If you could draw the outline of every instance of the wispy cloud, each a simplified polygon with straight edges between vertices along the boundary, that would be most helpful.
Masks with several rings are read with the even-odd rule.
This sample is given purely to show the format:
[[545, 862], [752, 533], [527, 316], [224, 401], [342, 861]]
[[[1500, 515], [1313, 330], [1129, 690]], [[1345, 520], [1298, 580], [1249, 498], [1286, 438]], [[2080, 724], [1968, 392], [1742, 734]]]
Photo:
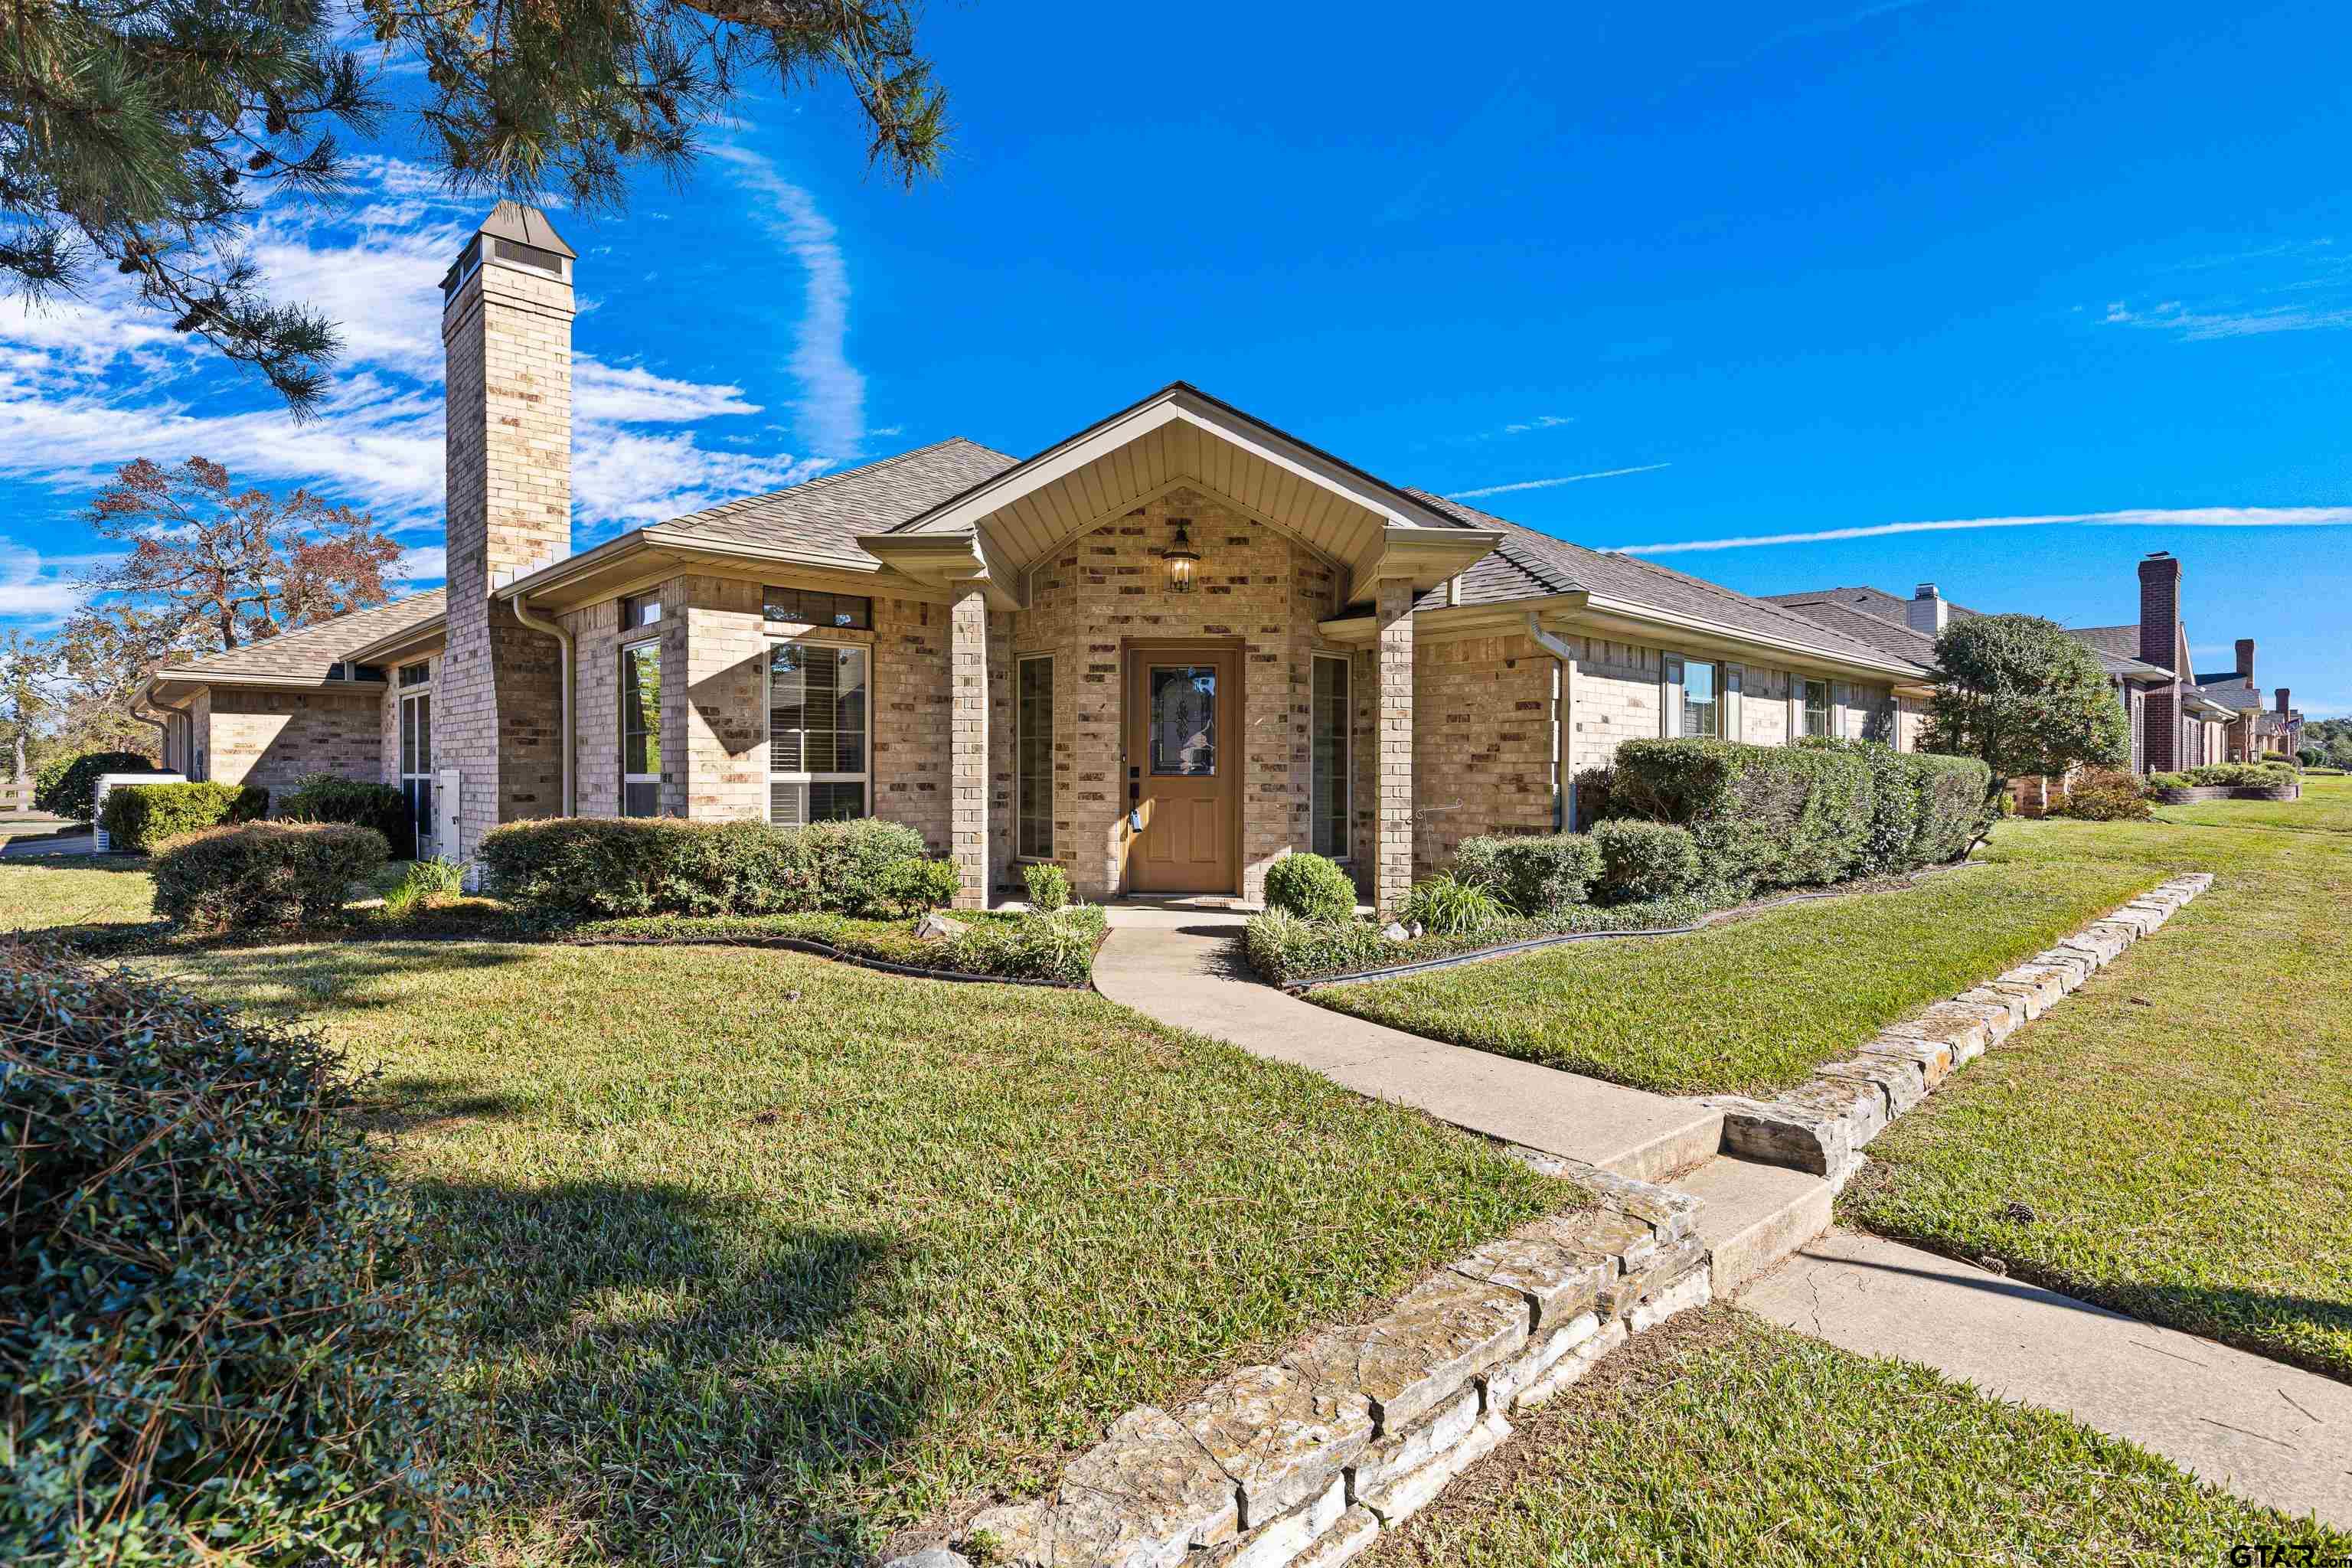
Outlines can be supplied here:
[[2209, 290], [2224, 279], [2237, 283], [2237, 291], [2137, 302], [2129, 297], [2110, 300], [2099, 315], [2101, 324], [2164, 331], [2184, 342], [2213, 341], [2296, 331], [2352, 328], [2352, 254], [2329, 236], [2274, 242], [2179, 262], [2163, 270], [2168, 288], [2178, 288], [2184, 278], [2200, 289]]
[[792, 366], [803, 393], [797, 404], [801, 435], [817, 452], [835, 460], [857, 454], [864, 438], [865, 376], [849, 363], [845, 348], [851, 291], [846, 263], [834, 225], [819, 212], [809, 192], [783, 178], [771, 159], [737, 144], [714, 146], [712, 153], [729, 166], [739, 184], [767, 202], [751, 215], [793, 253], [803, 271], [803, 314], [798, 326]]
[[40, 552], [0, 535], [0, 620], [27, 623], [34, 628], [46, 628], [63, 621], [83, 596], [78, 580], [89, 567], [115, 558], [102, 555], [46, 556]]
[[1671, 463], [1659, 463], [1495, 485], [1449, 493], [1449, 499], [1465, 500], [1557, 487], [1587, 480], [1655, 471], [1671, 467]]
[[1834, 542], [1916, 533], [2053, 525], [2263, 528], [2352, 525], [2352, 506], [2320, 507], [2231, 507], [2189, 509], [2129, 509], [2111, 511], [1911, 521], [1807, 531], [1739, 536], [1702, 541], [1675, 541], [1613, 546], [1615, 552], [1646, 555]]
[[2134, 310], [2126, 300], [2112, 301], [2102, 318], [2103, 323], [2169, 331], [2185, 342], [2211, 341], [2284, 332], [2352, 327], [2352, 303], [2339, 304], [2320, 300], [2294, 301], [2263, 307], [2193, 309], [2176, 300]]
[[1511, 436], [1563, 426], [1575, 422], [1574, 416], [1561, 416], [1554, 415], [1542, 415], [1522, 421], [1507, 424], [1492, 435]]

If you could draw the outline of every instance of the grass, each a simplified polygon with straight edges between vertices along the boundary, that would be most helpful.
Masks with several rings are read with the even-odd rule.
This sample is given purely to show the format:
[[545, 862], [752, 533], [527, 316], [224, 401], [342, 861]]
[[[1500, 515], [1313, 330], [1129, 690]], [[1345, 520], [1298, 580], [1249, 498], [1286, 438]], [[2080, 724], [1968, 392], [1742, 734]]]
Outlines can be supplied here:
[[[471, 1348], [459, 1387], [474, 1414], [451, 1437], [481, 1505], [465, 1556], [496, 1563], [857, 1562], [918, 1519], [1042, 1482], [1126, 1407], [1180, 1397], [1192, 1384], [1394, 1293], [1445, 1258], [1580, 1195], [1423, 1118], [1144, 1020], [1087, 993], [908, 981], [786, 952], [710, 947], [640, 948], [381, 942], [197, 951], [143, 960], [225, 1001], [319, 1023], [363, 1067], [382, 1069], [368, 1106], [387, 1153], [435, 1220], [439, 1268], [462, 1303]], [[79, 917], [89, 899], [47, 895]]]
[[[2314, 776], [2300, 803], [2217, 802], [2162, 809], [2152, 824], [2019, 823], [2002, 828], [2004, 852], [2028, 865], [2212, 869], [2215, 886], [2120, 963], [2096, 976], [2064, 1005], [1970, 1068], [1871, 1145], [1872, 1164], [1841, 1203], [1847, 1221], [1959, 1257], [1998, 1256], [2016, 1277], [2352, 1381], [2352, 778]], [[2033, 1213], [2030, 1223], [2008, 1217], [2012, 1202]]]
[[1583, 943], [1404, 978], [1318, 989], [1310, 1001], [1412, 1032], [1658, 1092], [1770, 1094], [1804, 1079], [1816, 1066], [1851, 1052], [1888, 1023], [2008, 968], [2159, 880], [2162, 872], [2134, 862], [2023, 859], [2006, 852], [2006, 828], [1985, 858], [1901, 890], [1869, 892], [1775, 910], [1691, 935]]
[[1464, 1568], [1519, 1568], [1523, 1564], [1751, 1564], [1772, 1568], [1844, 1563], [1941, 1568], [1984, 1563], [2222, 1564], [2240, 1542], [2310, 1543], [2321, 1562], [2352, 1551], [2352, 1536], [2210, 1490], [2168, 1461], [2056, 1415], [1998, 1401], [1920, 1366], [1855, 1356], [1719, 1306], [1666, 1325], [1609, 1360], [1526, 1424], [1513, 1441], [1362, 1560], [1370, 1568], [1441, 1563]]
[[65, 926], [142, 926], [152, 919], [152, 886], [143, 863], [95, 856], [72, 856], [27, 860], [0, 860], [0, 930], [39, 929]]

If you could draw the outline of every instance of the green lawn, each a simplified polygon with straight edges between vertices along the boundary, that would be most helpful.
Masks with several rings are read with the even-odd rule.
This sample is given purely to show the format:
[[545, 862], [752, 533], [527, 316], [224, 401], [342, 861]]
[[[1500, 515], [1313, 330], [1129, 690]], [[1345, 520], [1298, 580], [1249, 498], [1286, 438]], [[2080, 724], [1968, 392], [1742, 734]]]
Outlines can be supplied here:
[[1721, 1306], [1670, 1322], [1603, 1363], [1586, 1380], [1538, 1412], [1511, 1442], [1362, 1561], [1370, 1568], [1443, 1563], [1453, 1568], [1523, 1568], [1523, 1564], [1738, 1564], [1780, 1568], [1850, 1563], [1927, 1568], [1990, 1563], [2222, 1564], [2238, 1543], [2310, 1543], [2321, 1561], [2352, 1551], [2352, 1536], [2207, 1490], [2168, 1462], [2054, 1415], [1994, 1400], [1922, 1367], [1855, 1356]]
[[2163, 873], [2138, 863], [2022, 858], [2009, 852], [2005, 827], [1985, 861], [1931, 877], [1908, 889], [1864, 893], [1778, 910], [1686, 936], [1580, 943], [1401, 979], [1317, 989], [1310, 1001], [1418, 1034], [1660, 1092], [1770, 1094], [1803, 1080], [1816, 1066], [1850, 1053], [1888, 1023], [1998, 973], [2151, 886]]
[[[2159, 824], [2014, 824], [2001, 830], [2005, 854], [2044, 866], [2212, 869], [2213, 889], [2061, 1007], [1975, 1064], [1871, 1145], [1872, 1165], [1842, 1200], [1846, 1220], [1961, 1257], [1999, 1256], [2015, 1274], [2109, 1306], [2352, 1379], [2352, 779], [2312, 777], [2301, 803], [2220, 802], [2161, 809]], [[2013, 1203], [2033, 1212], [2030, 1224], [2006, 1217]]]
[[151, 878], [141, 862], [113, 858], [82, 856], [0, 860], [0, 931], [72, 925], [143, 923], [152, 919]]
[[[1581, 1195], [1423, 1118], [1142, 1019], [1087, 993], [908, 981], [791, 953], [712, 947], [623, 948], [383, 941], [183, 950], [140, 960], [235, 1004], [313, 1020], [381, 1077], [369, 1094], [372, 1125], [434, 1220], [442, 1276], [462, 1303], [470, 1351], [459, 1385], [477, 1413], [451, 1436], [480, 1505], [462, 1554], [485, 1564], [858, 1562], [925, 1515], [1043, 1480], [1131, 1405], [1174, 1400], [1198, 1381], [1391, 1295], [1449, 1256]], [[136, 919], [145, 912], [142, 873], [0, 865], [0, 901], [16, 922]]]

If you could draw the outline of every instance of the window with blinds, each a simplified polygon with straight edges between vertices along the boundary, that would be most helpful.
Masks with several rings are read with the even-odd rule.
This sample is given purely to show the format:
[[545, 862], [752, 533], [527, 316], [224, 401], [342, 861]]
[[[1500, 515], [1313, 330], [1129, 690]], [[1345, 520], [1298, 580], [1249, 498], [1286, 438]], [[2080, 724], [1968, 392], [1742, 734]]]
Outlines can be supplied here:
[[772, 645], [769, 661], [770, 821], [786, 826], [862, 817], [868, 814], [869, 691], [870, 654], [866, 647], [803, 642], [783, 642]]
[[1719, 738], [1721, 731], [1721, 666], [1712, 662], [1686, 660], [1683, 664], [1681, 735], [1685, 738]]
[[1349, 662], [1345, 657], [1317, 656], [1313, 660], [1311, 710], [1310, 849], [1335, 859], [1349, 858], [1351, 780], [1349, 748]]
[[1054, 660], [1051, 656], [1034, 656], [1018, 660], [1015, 720], [1016, 785], [1016, 856], [1049, 860], [1054, 856]]

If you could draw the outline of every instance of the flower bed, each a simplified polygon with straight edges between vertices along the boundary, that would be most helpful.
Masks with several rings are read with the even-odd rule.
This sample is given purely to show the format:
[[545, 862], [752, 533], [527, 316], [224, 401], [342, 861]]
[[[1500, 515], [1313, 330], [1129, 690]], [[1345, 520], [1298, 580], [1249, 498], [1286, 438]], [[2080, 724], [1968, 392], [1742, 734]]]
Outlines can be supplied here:
[[2280, 785], [2242, 786], [2210, 785], [2158, 786], [2153, 792], [2158, 802], [2168, 805], [2184, 805], [2229, 799], [2253, 800], [2285, 803], [2299, 800], [2302, 793], [2300, 784], [2290, 784]]
[[1106, 917], [1100, 906], [1072, 905], [1048, 914], [960, 912], [951, 918], [961, 932], [947, 937], [919, 937], [913, 921], [876, 921], [823, 913], [733, 917], [641, 917], [584, 923], [555, 931], [552, 940], [577, 944], [708, 944], [785, 946], [900, 973], [1081, 988], [1089, 984], [1092, 957], [1108, 931]]
[[1603, 932], [1632, 932], [1685, 928], [1720, 905], [1688, 895], [1615, 905], [1573, 905], [1549, 915], [1511, 918], [1457, 935], [1428, 931], [1399, 941], [1383, 936], [1380, 928], [1360, 921], [1315, 921], [1273, 911], [1252, 918], [1244, 931], [1244, 951], [1257, 973], [1272, 984], [1292, 986], [1353, 979], [1437, 959], [1500, 951], [1546, 938]]

